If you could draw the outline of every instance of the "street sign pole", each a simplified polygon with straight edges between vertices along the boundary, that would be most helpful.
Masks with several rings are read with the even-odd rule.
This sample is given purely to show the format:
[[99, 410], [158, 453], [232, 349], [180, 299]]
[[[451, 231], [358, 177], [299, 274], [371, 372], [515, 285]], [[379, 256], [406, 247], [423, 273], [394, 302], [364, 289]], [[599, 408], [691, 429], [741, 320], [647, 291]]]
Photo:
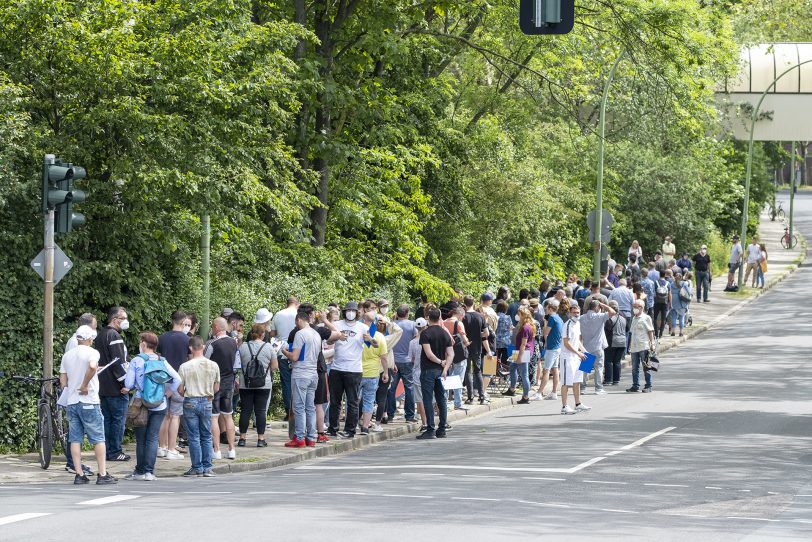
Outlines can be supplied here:
[[792, 143], [791, 170], [790, 195], [789, 222], [788, 224], [789, 230], [789, 236], [787, 245], [787, 249], [793, 248], [791, 240], [793, 239], [794, 197], [796, 182], [796, 173], [795, 169], [796, 165], [796, 143], [794, 140]]
[[[43, 378], [49, 378], [53, 376], [53, 325], [54, 303], [54, 279], [55, 213], [54, 209], [48, 209], [45, 218], [45, 242], [44, 297], [43, 332], [43, 360], [42, 364]], [[43, 176], [48, 179], [49, 165], [54, 164], [55, 159], [54, 155], [48, 154], [44, 157]], [[45, 383], [50, 394], [51, 382]]]
[[210, 216], [206, 213], [202, 218], [202, 224], [203, 228], [201, 241], [203, 286], [203, 304], [199, 330], [200, 334], [204, 341], [208, 339], [210, 328]]
[[597, 196], [597, 206], [595, 222], [596, 240], [593, 246], [594, 253], [593, 258], [593, 282], [600, 282], [601, 245], [600, 238], [600, 233], [602, 230], [602, 224], [603, 204], [602, 199], [604, 164], [605, 122], [606, 107], [608, 99], [609, 88], [614, 78], [616, 70], [625, 53], [625, 48], [618, 57], [612, 67], [605, 83], [600, 109], [599, 126], [598, 158], [597, 175], [597, 184], [596, 188]]

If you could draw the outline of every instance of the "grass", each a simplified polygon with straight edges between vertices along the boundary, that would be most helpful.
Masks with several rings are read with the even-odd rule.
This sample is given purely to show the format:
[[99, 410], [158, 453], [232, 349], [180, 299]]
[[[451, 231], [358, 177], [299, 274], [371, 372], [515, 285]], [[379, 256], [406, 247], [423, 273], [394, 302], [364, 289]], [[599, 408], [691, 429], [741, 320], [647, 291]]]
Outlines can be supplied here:
[[241, 458], [238, 458], [232, 461], [235, 463], [252, 463], [257, 462], [261, 460], [261, 458], [253, 457], [245, 457]]

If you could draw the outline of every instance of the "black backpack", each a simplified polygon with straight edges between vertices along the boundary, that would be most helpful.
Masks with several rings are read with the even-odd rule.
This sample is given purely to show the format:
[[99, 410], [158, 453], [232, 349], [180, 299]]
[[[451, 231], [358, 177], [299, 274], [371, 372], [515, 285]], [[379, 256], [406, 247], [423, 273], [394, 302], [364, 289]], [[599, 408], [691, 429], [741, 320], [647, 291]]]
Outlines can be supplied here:
[[267, 344], [266, 342], [260, 347], [256, 354], [253, 353], [249, 342], [246, 342], [251, 358], [247, 365], [243, 369], [243, 373], [247, 389], [248, 388], [262, 388], [265, 384], [266, 378], [271, 365], [270, 362], [266, 368], [264, 368], [258, 358], [259, 355]]
[[464, 344], [461, 334], [457, 330], [457, 325], [461, 325], [459, 321], [455, 321], [454, 332], [452, 336], [454, 343], [453, 347], [454, 353], [454, 357], [453, 362], [458, 363], [463, 361], [467, 359], [467, 349]]

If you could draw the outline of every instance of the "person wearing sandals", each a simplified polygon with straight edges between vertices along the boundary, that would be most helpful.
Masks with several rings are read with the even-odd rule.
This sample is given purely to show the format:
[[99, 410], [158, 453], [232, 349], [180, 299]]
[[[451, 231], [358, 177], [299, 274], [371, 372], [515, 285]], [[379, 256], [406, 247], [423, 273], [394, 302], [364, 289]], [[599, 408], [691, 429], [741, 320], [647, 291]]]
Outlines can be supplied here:
[[516, 336], [516, 351], [518, 352], [516, 362], [510, 364], [510, 388], [505, 395], [514, 395], [517, 381], [517, 374], [521, 376], [523, 389], [522, 392], [522, 397], [518, 404], [529, 404], [530, 383], [528, 371], [531, 357], [535, 349], [536, 327], [536, 322], [529, 308], [521, 306], [517, 314], [519, 319], [517, 326], [519, 330]]
[[[241, 366], [239, 391], [241, 406], [239, 421], [239, 438], [237, 446], [242, 447], [246, 446], [246, 435], [252, 413], [254, 414], [257, 432], [257, 447], [263, 447], [267, 446], [265, 435], [268, 399], [272, 391], [273, 371], [277, 370], [278, 366], [277, 353], [271, 345], [265, 341], [267, 330], [267, 324], [254, 324], [249, 333], [249, 340], [242, 343], [239, 348], [239, 354]], [[252, 360], [258, 363], [265, 375], [264, 382], [260, 385], [249, 386], [245, 372]]]

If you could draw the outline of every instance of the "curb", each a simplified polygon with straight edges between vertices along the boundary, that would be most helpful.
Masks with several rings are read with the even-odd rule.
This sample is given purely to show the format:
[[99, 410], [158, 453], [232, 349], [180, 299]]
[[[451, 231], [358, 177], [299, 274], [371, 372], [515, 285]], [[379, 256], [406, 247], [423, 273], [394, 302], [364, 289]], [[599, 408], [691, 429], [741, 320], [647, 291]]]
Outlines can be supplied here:
[[[353, 439], [343, 440], [331, 440], [327, 446], [318, 447], [299, 454], [271, 459], [240, 463], [233, 463], [216, 466], [212, 470], [217, 474], [241, 473], [276, 468], [306, 461], [317, 458], [328, 457], [366, 448], [374, 444], [404, 437], [410, 434], [417, 434], [420, 424], [414, 423], [390, 428], [382, 432], [365, 435], [357, 434]], [[449, 422], [456, 421], [482, 416], [491, 412], [511, 407], [515, 404], [514, 398], [506, 397], [491, 398], [490, 404], [473, 406], [467, 411], [450, 411], [448, 415]], [[161, 478], [178, 477], [182, 474], [164, 474]]]

